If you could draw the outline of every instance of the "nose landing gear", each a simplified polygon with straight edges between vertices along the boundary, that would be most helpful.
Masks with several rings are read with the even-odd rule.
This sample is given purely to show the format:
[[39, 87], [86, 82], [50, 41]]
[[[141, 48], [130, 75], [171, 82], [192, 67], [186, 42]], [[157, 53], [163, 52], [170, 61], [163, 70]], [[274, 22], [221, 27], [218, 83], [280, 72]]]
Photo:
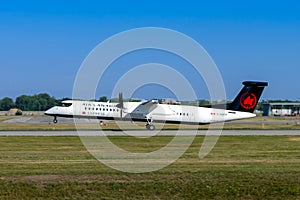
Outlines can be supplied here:
[[55, 125], [58, 121], [56, 116], [54, 116], [53, 123], [55, 123]]

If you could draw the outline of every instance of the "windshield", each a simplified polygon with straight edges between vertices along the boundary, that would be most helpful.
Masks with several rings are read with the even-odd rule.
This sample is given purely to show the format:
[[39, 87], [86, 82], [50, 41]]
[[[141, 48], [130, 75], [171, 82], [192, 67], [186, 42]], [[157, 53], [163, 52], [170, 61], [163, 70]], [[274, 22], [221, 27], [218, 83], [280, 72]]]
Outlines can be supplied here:
[[68, 107], [72, 105], [72, 103], [61, 103], [61, 106], [64, 107]]

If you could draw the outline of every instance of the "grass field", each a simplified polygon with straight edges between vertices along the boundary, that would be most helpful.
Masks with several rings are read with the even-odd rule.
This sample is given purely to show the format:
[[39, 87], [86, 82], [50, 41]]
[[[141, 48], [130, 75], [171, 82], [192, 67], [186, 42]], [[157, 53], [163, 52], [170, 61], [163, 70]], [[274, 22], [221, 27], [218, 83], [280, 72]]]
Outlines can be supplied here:
[[[43, 137], [0, 137], [0, 199], [80, 199], [84, 198], [93, 199], [230, 199], [300, 199], [300, 137], [294, 136], [222, 136], [211, 153], [206, 158], [199, 160], [198, 155], [203, 137], [196, 137], [193, 143], [184, 155], [173, 164], [156, 172], [140, 174], [132, 174], [120, 172], [107, 167], [93, 158], [84, 147], [78, 137]], [[124, 149], [132, 152], [147, 151], [153, 151], [168, 143], [173, 138], [167, 136], [144, 138], [120, 137], [110, 137], [111, 141]]]

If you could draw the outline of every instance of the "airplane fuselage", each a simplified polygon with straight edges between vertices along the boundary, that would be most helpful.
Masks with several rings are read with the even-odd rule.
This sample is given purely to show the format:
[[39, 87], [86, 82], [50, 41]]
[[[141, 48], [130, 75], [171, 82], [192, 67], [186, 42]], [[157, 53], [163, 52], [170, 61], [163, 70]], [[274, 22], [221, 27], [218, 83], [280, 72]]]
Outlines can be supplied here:
[[118, 103], [88, 101], [68, 100], [63, 102], [66, 106], [55, 106], [45, 112], [46, 115], [57, 117], [65, 117], [88, 118], [94, 118], [106, 120], [120, 120], [118, 119], [137, 121], [147, 121], [173, 123], [203, 124], [227, 121], [248, 118], [255, 117], [256, 115], [252, 113], [232, 110], [228, 110], [202, 107], [181, 105], [163, 104], [156, 103], [151, 105], [151, 107], [141, 106], [143, 102], [124, 102], [124, 108], [122, 109], [118, 108]]
[[232, 103], [219, 107], [204, 107], [181, 105], [163, 102], [158, 100], [152, 100], [137, 102], [124, 102], [123, 100], [122, 93], [119, 94], [119, 103], [71, 100], [63, 101], [61, 106], [56, 106], [51, 108], [44, 113], [47, 115], [55, 116], [53, 122], [57, 123], [57, 117], [66, 117], [89, 118], [105, 119], [110, 120], [110, 119], [119, 120], [146, 121], [146, 128], [150, 130], [156, 129], [152, 122], [175, 123], [200, 124], [205, 124], [249, 118], [257, 116], [253, 112], [264, 89], [268, 84], [267, 82], [249, 81], [243, 81], [244, 86], [233, 101]]

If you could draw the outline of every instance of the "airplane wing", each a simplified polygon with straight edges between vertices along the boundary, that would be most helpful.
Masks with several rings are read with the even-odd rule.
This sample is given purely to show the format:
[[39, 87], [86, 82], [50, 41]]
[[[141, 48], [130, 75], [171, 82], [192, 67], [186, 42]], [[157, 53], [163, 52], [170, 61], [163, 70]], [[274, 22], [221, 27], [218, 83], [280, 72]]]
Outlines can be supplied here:
[[148, 100], [141, 103], [137, 108], [142, 110], [150, 112], [155, 108], [156, 108], [158, 103], [159, 103], [158, 100], [152, 99], [154, 100]]
[[130, 113], [128, 114], [132, 117], [130, 118], [147, 118], [148, 114], [156, 108], [158, 104], [158, 100], [145, 100], [147, 101], [142, 101], [141, 104], [140, 104]]

